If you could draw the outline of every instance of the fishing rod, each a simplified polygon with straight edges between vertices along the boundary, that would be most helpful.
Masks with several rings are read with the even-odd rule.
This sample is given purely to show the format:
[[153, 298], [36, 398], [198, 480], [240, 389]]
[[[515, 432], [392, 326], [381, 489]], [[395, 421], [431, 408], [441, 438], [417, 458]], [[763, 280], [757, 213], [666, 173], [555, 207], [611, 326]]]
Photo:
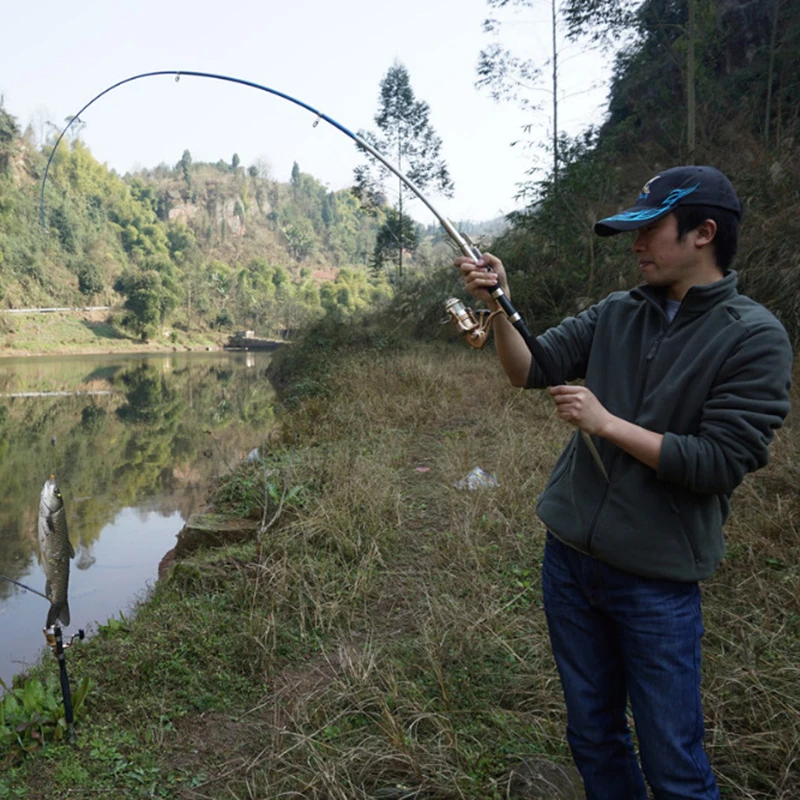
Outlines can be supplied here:
[[49, 598], [43, 593], [39, 591], [5, 575], [0, 574], [0, 580], [4, 580], [16, 585], [25, 590], [33, 593], [49, 601]]
[[221, 74], [189, 70], [160, 70], [138, 74], [119, 81], [100, 92], [88, 102], [70, 119], [56, 140], [47, 163], [42, 181], [40, 204], [41, 223], [45, 229], [44, 196], [47, 177], [51, 163], [59, 144], [71, 126], [80, 119], [81, 114], [102, 97], [120, 86], [146, 78], [169, 75], [174, 76], [176, 83], [184, 76], [212, 79], [242, 85], [259, 90], [286, 100], [314, 114], [317, 118], [314, 125], [323, 120], [353, 140], [358, 147], [366, 151], [400, 179], [406, 187], [418, 197], [438, 220], [466, 256], [474, 257], [474, 251], [452, 223], [441, 214], [422, 193], [420, 189], [404, 175], [381, 153], [367, 141], [337, 121], [310, 105], [282, 91], [248, 80]]
[[76, 739], [74, 727], [74, 712], [69, 679], [66, 666], [65, 651], [74, 643], [75, 639], [83, 640], [85, 636], [84, 630], [80, 629], [77, 634], [73, 634], [69, 641], [65, 643], [60, 625], [56, 622], [51, 628], [43, 630], [47, 644], [51, 649], [58, 662], [59, 668], [59, 677], [69, 738], [70, 743], [74, 743]]
[[[68, 122], [59, 135], [49, 156], [42, 180], [40, 203], [41, 224], [47, 230], [44, 203], [46, 182], [50, 166], [59, 144], [69, 129], [91, 105], [108, 93], [123, 85], [147, 78], [162, 76], [174, 76], [176, 83], [184, 76], [212, 79], [241, 85], [262, 91], [288, 101], [316, 115], [315, 127], [321, 119], [353, 140], [359, 148], [367, 152], [400, 180], [429, 209], [464, 255], [479, 262], [482, 256], [478, 248], [432, 205], [419, 188], [381, 153], [367, 141], [334, 119], [308, 104], [282, 91], [251, 81], [222, 74], [190, 70], [160, 70], [138, 74], [121, 80], [103, 90], [85, 104]], [[565, 380], [542, 346], [530, 333], [521, 316], [516, 310], [498, 282], [494, 287], [487, 290], [520, 335], [545, 376], [548, 385], [562, 385]], [[461, 332], [470, 316], [462, 304], [456, 298], [451, 298], [444, 304], [448, 313]], [[595, 448], [588, 436], [583, 436], [598, 465], [605, 474], [605, 470]], [[488, 330], [488, 319], [486, 333], [480, 334], [480, 327], [471, 326], [469, 341], [477, 341], [471, 334], [477, 330], [477, 338], [485, 340]]]

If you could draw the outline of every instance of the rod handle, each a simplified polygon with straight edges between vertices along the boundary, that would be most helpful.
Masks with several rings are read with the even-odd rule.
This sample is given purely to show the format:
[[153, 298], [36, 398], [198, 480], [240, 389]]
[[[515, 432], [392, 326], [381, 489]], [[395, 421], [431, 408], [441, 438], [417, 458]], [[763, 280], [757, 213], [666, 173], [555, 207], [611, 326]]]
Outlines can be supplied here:
[[[543, 372], [548, 385], [554, 386], [565, 384], [564, 380], [544, 349], [538, 341], [530, 332], [521, 316], [516, 310], [498, 282], [493, 288], [486, 289], [490, 295], [498, 304], [516, 330], [519, 332], [537, 364]], [[483, 256], [477, 247], [469, 241], [473, 257], [478, 261], [482, 260]], [[491, 268], [486, 264], [485, 268], [488, 272]]]

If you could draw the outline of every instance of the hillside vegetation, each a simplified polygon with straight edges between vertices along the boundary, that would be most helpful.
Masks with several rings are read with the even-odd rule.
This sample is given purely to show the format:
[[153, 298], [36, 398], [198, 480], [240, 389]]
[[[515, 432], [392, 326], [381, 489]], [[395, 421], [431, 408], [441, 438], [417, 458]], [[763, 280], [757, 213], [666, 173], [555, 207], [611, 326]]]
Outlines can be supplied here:
[[[174, 166], [163, 165], [122, 177], [97, 162], [76, 133], [71, 140], [63, 139], [52, 159], [44, 194], [44, 226], [40, 219], [39, 193], [52, 144], [37, 149], [31, 130], [24, 132], [0, 99], [0, 306], [7, 308], [94, 305], [125, 306], [120, 321], [144, 341], [165, 327], [187, 331], [253, 329], [263, 336], [294, 332], [328, 313], [343, 319], [359, 309], [381, 306], [392, 293], [386, 270], [370, 269], [377, 233], [388, 212], [381, 204], [365, 212], [351, 190], [330, 191], [295, 163], [289, 185], [272, 180], [264, 163], [244, 167], [235, 153], [230, 162], [194, 163], [188, 150]], [[431, 263], [448, 250], [419, 226], [420, 248], [406, 256], [412, 268]]]

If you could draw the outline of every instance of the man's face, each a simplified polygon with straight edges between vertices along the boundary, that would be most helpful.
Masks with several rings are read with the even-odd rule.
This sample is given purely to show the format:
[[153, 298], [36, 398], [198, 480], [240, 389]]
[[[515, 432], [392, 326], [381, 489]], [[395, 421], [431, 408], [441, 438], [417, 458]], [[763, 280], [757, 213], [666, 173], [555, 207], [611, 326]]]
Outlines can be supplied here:
[[697, 231], [689, 231], [682, 239], [678, 239], [677, 218], [671, 213], [637, 230], [637, 234], [633, 244], [633, 250], [639, 260], [639, 268], [645, 281], [651, 286], [666, 287], [668, 298], [682, 300], [687, 290], [696, 283], [707, 281], [697, 279], [701, 265], [699, 255], [699, 250], [695, 243]]

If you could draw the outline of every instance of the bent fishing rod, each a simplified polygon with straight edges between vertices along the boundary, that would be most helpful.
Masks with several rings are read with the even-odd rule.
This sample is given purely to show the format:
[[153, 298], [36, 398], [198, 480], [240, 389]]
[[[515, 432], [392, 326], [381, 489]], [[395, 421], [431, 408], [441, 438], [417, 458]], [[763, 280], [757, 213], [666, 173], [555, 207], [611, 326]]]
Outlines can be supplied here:
[[[460, 233], [450, 221], [436, 209], [417, 186], [411, 181], [377, 149], [360, 136], [329, 116], [299, 99], [276, 89], [252, 81], [221, 74], [189, 70], [160, 70], [138, 74], [119, 81], [103, 90], [85, 104], [67, 123], [56, 140], [48, 159], [42, 180], [40, 202], [41, 225], [47, 230], [45, 214], [45, 187], [50, 167], [58, 146], [70, 128], [90, 106], [107, 94], [123, 85], [147, 78], [173, 75], [177, 83], [181, 77], [192, 77], [212, 79], [241, 85], [262, 91], [288, 101], [316, 115], [315, 125], [321, 119], [353, 140], [360, 149], [364, 150], [400, 179], [405, 186], [424, 203], [465, 256], [480, 260], [481, 254], [468, 238]], [[513, 307], [499, 284], [490, 292], [523, 337], [537, 361], [546, 373], [548, 382], [554, 385], [563, 382], [550, 365], [546, 353], [530, 334], [520, 316]]]
[[[42, 181], [40, 203], [41, 224], [46, 229], [44, 200], [46, 182], [50, 166], [59, 144], [73, 123], [80, 119], [81, 114], [106, 94], [126, 84], [152, 77], [172, 75], [177, 83], [184, 76], [217, 80], [237, 84], [259, 90], [288, 101], [316, 115], [315, 127], [321, 119], [353, 140], [359, 148], [367, 152], [400, 180], [429, 209], [464, 255], [480, 263], [482, 257], [478, 248], [435, 208], [418, 187], [410, 180], [378, 150], [360, 136], [329, 116], [308, 104], [284, 92], [252, 81], [221, 74], [190, 70], [159, 70], [138, 74], [121, 80], [103, 90], [85, 104], [68, 122], [59, 135], [49, 156]], [[562, 385], [565, 380], [542, 346], [531, 334], [521, 316], [513, 306], [498, 282], [489, 292], [514, 327], [518, 331], [544, 375], [548, 385]], [[445, 306], [453, 321], [464, 334], [465, 321], [471, 312], [467, 312], [459, 301], [452, 298], [446, 302]], [[591, 440], [584, 436], [595, 460], [605, 475], [605, 470]], [[474, 346], [475, 336], [471, 335], [467, 340]], [[485, 327], [483, 335], [477, 337], [485, 341], [486, 332]], [[471, 326], [471, 333], [475, 333], [476, 327]]]

